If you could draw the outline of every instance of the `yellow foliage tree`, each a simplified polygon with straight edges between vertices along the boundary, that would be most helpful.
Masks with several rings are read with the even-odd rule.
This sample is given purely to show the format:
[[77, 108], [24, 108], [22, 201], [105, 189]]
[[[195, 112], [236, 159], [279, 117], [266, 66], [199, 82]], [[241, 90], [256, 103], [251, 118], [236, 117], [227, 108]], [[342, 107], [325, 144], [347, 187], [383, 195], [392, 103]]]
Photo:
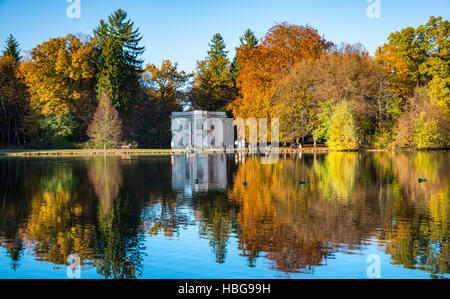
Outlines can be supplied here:
[[83, 88], [88, 83], [87, 81], [95, 77], [95, 65], [93, 59], [94, 49], [95, 45], [94, 41], [83, 42], [74, 35], [69, 35], [64, 38], [55, 38], [43, 43], [32, 50], [31, 55], [31, 59], [25, 63], [22, 69], [27, 84], [30, 90], [32, 106], [37, 110], [43, 114], [55, 114], [59, 115], [71, 111], [74, 107], [74, 103], [82, 99], [83, 93]]

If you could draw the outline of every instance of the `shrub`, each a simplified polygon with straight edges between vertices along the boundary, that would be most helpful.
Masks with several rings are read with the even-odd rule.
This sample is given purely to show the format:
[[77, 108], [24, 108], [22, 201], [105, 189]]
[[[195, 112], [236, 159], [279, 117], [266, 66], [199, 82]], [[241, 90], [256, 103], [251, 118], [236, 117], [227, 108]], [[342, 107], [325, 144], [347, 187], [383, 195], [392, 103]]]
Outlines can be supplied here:
[[378, 132], [374, 134], [371, 138], [371, 146], [377, 149], [386, 149], [390, 148], [393, 140], [392, 141], [392, 136], [391, 132], [387, 131], [382, 131], [384, 132]]
[[414, 140], [417, 145], [418, 149], [425, 149], [442, 148], [446, 146], [445, 132], [442, 131], [442, 128], [439, 124], [439, 120], [431, 116], [425, 112], [422, 112], [416, 121], [415, 128]]
[[336, 106], [334, 113], [331, 119], [329, 130], [328, 135], [329, 133], [328, 145], [330, 149], [337, 150], [357, 150], [359, 147], [358, 128], [353, 114], [353, 110], [350, 105], [346, 102], [342, 102]]
[[65, 113], [60, 115], [52, 114], [46, 114], [38, 120], [40, 127], [43, 132], [45, 137], [45, 141], [50, 141], [51, 146], [60, 146], [64, 147], [68, 145], [67, 138], [72, 137], [73, 132], [78, 126], [78, 124], [70, 113]]

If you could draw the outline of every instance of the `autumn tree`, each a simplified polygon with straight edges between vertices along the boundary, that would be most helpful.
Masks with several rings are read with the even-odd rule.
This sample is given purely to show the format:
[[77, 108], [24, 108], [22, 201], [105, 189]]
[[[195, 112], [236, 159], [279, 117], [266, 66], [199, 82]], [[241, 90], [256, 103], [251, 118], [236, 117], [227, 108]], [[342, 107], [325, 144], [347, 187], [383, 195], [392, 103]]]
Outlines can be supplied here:
[[27, 89], [23, 79], [19, 71], [16, 57], [12, 55], [6, 54], [0, 58], [0, 136], [2, 146], [15, 144], [16, 145], [24, 144], [27, 136], [26, 127], [26, 115], [29, 110]]
[[[74, 140], [81, 140], [85, 137], [88, 124], [95, 108], [95, 86], [96, 82], [95, 46], [95, 41], [86, 37], [70, 35], [63, 38], [53, 38], [35, 47], [31, 52], [30, 59], [23, 63], [21, 69], [30, 93], [30, 104], [34, 112], [39, 115], [39, 121], [45, 127], [42, 133], [50, 139], [55, 136], [59, 141], [61, 136], [65, 138], [72, 136]], [[70, 133], [62, 136], [56, 132], [65, 131], [70, 126]], [[58, 125], [63, 126], [58, 129]], [[49, 130], [45, 128], [54, 128]]]
[[162, 147], [169, 146], [171, 141], [171, 113], [175, 111], [182, 111], [188, 100], [185, 88], [192, 75], [179, 70], [177, 63], [173, 63], [169, 60], [164, 60], [160, 66], [152, 64], [148, 64], [145, 69], [142, 82], [143, 82], [142, 91], [139, 96], [137, 105], [132, 114], [133, 118], [132, 125], [136, 140], [140, 146], [149, 147]]
[[331, 119], [331, 122], [329, 130], [329, 138], [327, 144], [331, 149], [336, 150], [355, 150], [359, 148], [358, 129], [353, 113], [351, 106], [347, 102], [342, 102], [336, 106], [334, 113]]
[[426, 48], [429, 57], [425, 63], [424, 71], [430, 80], [428, 83], [428, 92], [430, 96], [430, 101], [444, 109], [446, 113], [450, 113], [450, 22], [441, 17], [435, 18], [432, 17], [426, 25], [418, 27], [418, 31], [425, 36]]
[[258, 118], [262, 117], [266, 118], [270, 118], [278, 116], [274, 111], [275, 101], [274, 95], [276, 91], [275, 86], [278, 80], [285, 76], [293, 65], [305, 60], [318, 58], [330, 48], [331, 44], [326, 41], [318, 34], [317, 30], [309, 26], [299, 26], [286, 23], [281, 23], [272, 27], [262, 40], [260, 45], [256, 48], [250, 47], [242, 47], [237, 49], [236, 60], [240, 67], [239, 75], [237, 79], [237, 86], [239, 89], [239, 96], [228, 107], [236, 117], [241, 117], [245, 118], [254, 117]]
[[115, 107], [121, 112], [129, 110], [135, 102], [140, 86], [139, 81], [142, 70], [143, 61], [139, 58], [143, 53], [145, 48], [138, 45], [142, 39], [139, 31], [131, 20], [127, 20], [127, 12], [121, 9], [117, 9], [113, 14], [109, 16], [107, 21], [101, 20], [99, 25], [94, 31], [94, 36], [98, 43], [98, 69], [99, 67], [97, 92], [100, 99], [105, 93], [110, 96]]
[[440, 17], [431, 17], [428, 23], [417, 28], [409, 27], [390, 35], [388, 43], [378, 49], [375, 59], [390, 77], [392, 91], [401, 99], [401, 115], [396, 124], [395, 140], [393, 146], [416, 146], [420, 148], [430, 148], [446, 146], [445, 138], [449, 135], [449, 130], [446, 125], [450, 111], [450, 41], [449, 36], [450, 22]]
[[398, 121], [394, 138], [393, 146], [400, 148], [409, 148], [428, 149], [445, 148], [450, 146], [450, 117], [446, 110], [432, 101], [426, 87], [416, 88], [414, 92], [414, 97], [410, 98], [404, 108], [404, 111]]
[[236, 93], [235, 85], [230, 61], [227, 57], [228, 51], [225, 50], [226, 46], [221, 34], [215, 34], [210, 44], [209, 43], [210, 48], [206, 59], [198, 62], [193, 85], [189, 95], [191, 104], [194, 109], [199, 109], [213, 111], [224, 110], [229, 103], [234, 100]]
[[108, 144], [112, 144], [116, 145], [120, 142], [122, 134], [122, 123], [120, 119], [119, 115], [117, 111], [113, 106], [110, 97], [105, 93], [100, 100], [98, 107], [93, 120], [88, 130], [88, 134], [92, 142], [96, 145], [102, 144], [105, 150]]
[[[361, 135], [368, 137], [378, 133], [382, 134], [386, 130], [390, 130], [401, 111], [401, 104], [391, 91], [389, 77], [385, 70], [378, 65], [369, 55], [362, 45], [358, 44], [354, 45], [343, 44], [334, 48], [333, 51], [314, 62], [305, 62], [313, 65], [309, 67], [311, 80], [313, 80], [312, 91], [317, 102], [325, 104], [329, 101], [333, 103], [332, 108], [338, 103], [344, 101], [350, 104], [355, 112], [356, 117], [361, 126]], [[320, 124], [319, 130], [323, 130], [324, 125]]]
[[415, 87], [425, 86], [436, 78], [438, 78], [435, 83], [439, 85], [440, 79], [445, 79], [449, 77], [450, 61], [450, 42], [449, 36], [450, 22], [440, 17], [431, 17], [428, 23], [417, 28], [409, 27], [391, 34], [388, 39], [388, 43], [378, 49], [375, 59], [393, 75], [393, 86], [395, 90], [405, 97], [413, 95]]
[[384, 75], [383, 70], [375, 64], [364, 48], [360, 45], [348, 45], [344, 44], [331, 50], [319, 58], [301, 61], [289, 69], [275, 84], [274, 94], [272, 106], [274, 111], [280, 118], [280, 125], [282, 137], [286, 142], [296, 141], [300, 138], [312, 135], [315, 145], [320, 138], [326, 140], [328, 136], [328, 129], [335, 106], [340, 102], [345, 101], [352, 105], [359, 122], [364, 122], [366, 125], [364, 133], [369, 134], [369, 130], [375, 130], [376, 125], [389, 117], [392, 106], [392, 96], [389, 91], [388, 80]]
[[20, 73], [21, 60], [19, 44], [11, 34], [7, 40], [3, 54], [0, 58], [0, 130], [1, 146], [26, 144], [29, 136], [27, 117], [30, 112], [29, 97], [28, 90], [21, 72]]
[[[436, 110], [429, 109], [433, 107], [428, 107], [427, 111], [421, 111], [418, 115], [418, 117], [415, 122], [414, 131], [414, 140], [416, 145], [418, 149], [434, 149], [445, 148], [450, 144], [448, 140], [450, 136], [448, 129], [449, 129], [448, 124], [449, 118], [440, 117], [434, 113]], [[445, 118], [446, 122], [442, 122]]]
[[178, 71], [178, 63], [173, 63], [169, 60], [164, 60], [160, 67], [153, 64], [148, 64], [145, 69], [147, 77], [146, 78], [146, 82], [156, 91], [156, 95], [164, 101], [171, 102], [174, 106], [183, 104], [187, 102], [186, 95], [182, 89], [183, 89], [192, 76], [192, 74], [188, 74], [183, 71]]
[[[273, 111], [280, 117], [280, 140], [284, 142], [290, 142], [295, 141], [299, 143], [300, 138], [304, 139], [308, 135], [315, 132], [318, 125], [318, 120], [317, 116], [319, 112], [320, 102], [315, 99], [312, 88], [313, 81], [311, 78], [313, 64], [301, 63], [291, 69], [289, 73], [278, 81], [275, 86], [274, 101]], [[314, 142], [316, 146], [317, 138], [314, 136]]]
[[[240, 46], [236, 49], [245, 47], [256, 48], [259, 46], [259, 40], [251, 29], [247, 29], [241, 37], [239, 38], [240, 42]], [[241, 67], [238, 63], [236, 57], [233, 60], [231, 67], [231, 70], [233, 74], [234, 78], [234, 80], [236, 80], [239, 74]]]

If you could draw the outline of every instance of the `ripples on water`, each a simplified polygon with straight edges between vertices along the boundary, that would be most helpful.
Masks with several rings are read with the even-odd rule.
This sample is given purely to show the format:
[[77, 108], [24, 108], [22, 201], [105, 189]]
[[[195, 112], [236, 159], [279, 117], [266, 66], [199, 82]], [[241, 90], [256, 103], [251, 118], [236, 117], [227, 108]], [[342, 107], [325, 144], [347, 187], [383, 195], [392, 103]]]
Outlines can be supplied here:
[[[274, 165], [262, 165], [258, 157], [214, 155], [180, 156], [163, 158], [143, 157], [40, 158], [0, 158], [0, 278], [66, 278], [67, 256], [75, 254], [82, 258], [82, 278], [367, 278], [368, 256], [374, 254], [381, 258], [381, 278], [450, 278], [449, 274], [450, 152], [415, 153], [332, 153], [325, 155], [306, 155], [282, 156]], [[417, 178], [427, 178], [427, 183], [418, 183]], [[300, 179], [307, 184], [297, 184]]]

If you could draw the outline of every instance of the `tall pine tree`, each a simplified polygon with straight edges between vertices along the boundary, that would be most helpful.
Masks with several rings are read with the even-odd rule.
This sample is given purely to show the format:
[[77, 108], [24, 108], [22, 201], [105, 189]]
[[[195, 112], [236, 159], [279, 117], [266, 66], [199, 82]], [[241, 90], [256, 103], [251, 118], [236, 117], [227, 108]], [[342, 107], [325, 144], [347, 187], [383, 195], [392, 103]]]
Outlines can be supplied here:
[[247, 46], [253, 48], [257, 48], [259, 44], [259, 41], [255, 34], [251, 29], [247, 29], [244, 34], [244, 35], [240, 37], [240, 40], [241, 46]]
[[7, 38], [5, 48], [3, 52], [3, 56], [9, 55], [10, 56], [14, 57], [14, 58], [17, 64], [18, 63], [22, 57], [20, 55], [20, 51], [19, 44], [16, 40], [12, 34]]
[[208, 56], [205, 60], [197, 62], [197, 68], [194, 85], [190, 93], [191, 106], [192, 105], [194, 109], [200, 109], [213, 111], [220, 110], [225, 110], [227, 105], [236, 97], [237, 93], [231, 69], [231, 64], [227, 56], [226, 45], [221, 35], [219, 34], [215, 34], [209, 46]]
[[127, 111], [135, 104], [140, 85], [139, 81], [142, 70], [143, 61], [139, 57], [143, 54], [145, 47], [138, 46], [142, 38], [138, 29], [134, 29], [134, 23], [127, 19], [127, 12], [119, 8], [109, 17], [107, 22], [101, 20], [99, 25], [94, 31], [94, 35], [97, 40], [99, 47], [99, 70], [97, 92], [99, 97], [106, 93], [112, 100], [114, 106], [121, 112]]
[[[244, 33], [239, 39], [240, 39], [240, 46], [239, 48], [245, 47], [249, 47], [253, 49], [257, 48], [259, 45], [259, 41], [255, 34], [251, 29], [247, 29]], [[235, 82], [239, 74], [241, 67], [237, 62], [235, 57], [233, 61], [231, 67], [232, 74]]]
[[210, 58], [222, 57], [226, 57], [228, 53], [229, 52], [225, 50], [226, 46], [222, 36], [218, 33], [216, 33], [213, 37], [212, 41], [209, 45], [211, 49], [207, 52]]

